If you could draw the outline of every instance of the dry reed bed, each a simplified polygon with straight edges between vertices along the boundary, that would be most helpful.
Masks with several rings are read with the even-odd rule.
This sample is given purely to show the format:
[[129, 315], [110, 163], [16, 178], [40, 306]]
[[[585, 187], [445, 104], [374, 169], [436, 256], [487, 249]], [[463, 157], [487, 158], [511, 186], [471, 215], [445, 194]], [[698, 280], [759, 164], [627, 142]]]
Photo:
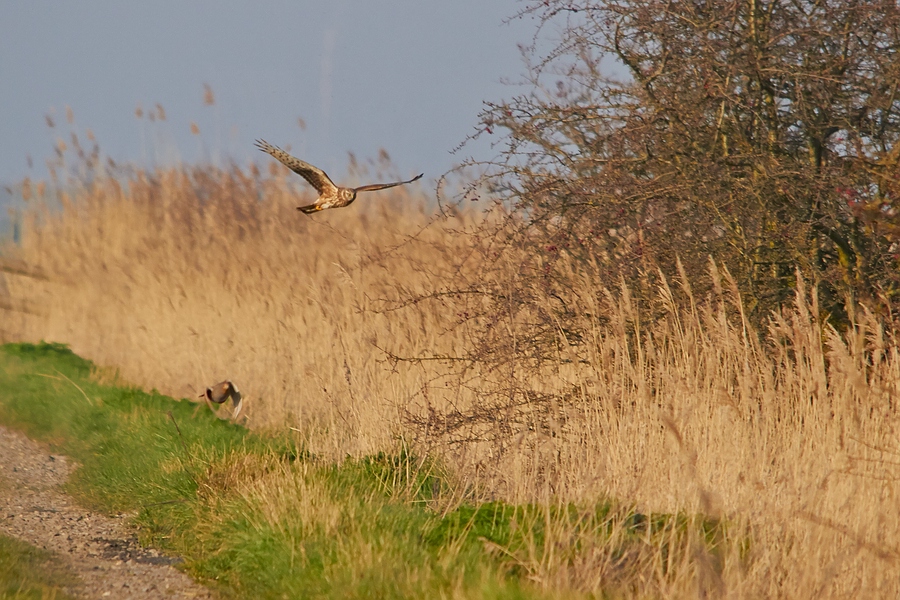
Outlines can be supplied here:
[[[125, 185], [109, 178], [63, 198], [62, 213], [44, 213], [21, 247], [21, 256], [51, 272], [54, 283], [41, 299], [50, 308], [48, 318], [26, 319], [25, 338], [67, 340], [75, 351], [103, 365], [116, 366], [124, 378], [178, 397], [192, 397], [210, 383], [226, 377], [235, 380], [246, 394], [251, 425], [264, 426], [317, 422], [340, 437], [330, 440], [337, 456], [370, 452], [385, 445], [396, 435], [396, 404], [380, 400], [411, 394], [419, 385], [401, 376], [386, 377], [376, 345], [388, 345], [411, 355], [434, 343], [434, 315], [410, 313], [397, 320], [372, 313], [373, 305], [396, 296], [396, 278], [415, 286], [417, 261], [442, 260], [429, 232], [415, 241], [407, 238], [427, 221], [406, 192], [366, 200], [382, 205], [312, 219], [294, 210], [300, 199], [281, 178], [264, 183], [255, 175], [231, 172], [169, 170], [150, 175], [142, 173]], [[405, 204], [401, 221], [389, 216]]]
[[[468, 259], [469, 241], [449, 228], [465, 228], [472, 218], [429, 224], [420, 192], [402, 190], [358, 201], [353, 207], [308, 218], [293, 209], [303, 202], [284, 180], [233, 170], [172, 170], [140, 175], [126, 184], [103, 179], [66, 197], [61, 214], [44, 214], [25, 234], [20, 256], [48, 271], [57, 282], [44, 295], [50, 314], [28, 316], [15, 326], [23, 339], [61, 341], [99, 364], [115, 366], [126, 379], [178, 396], [188, 396], [217, 378], [234, 378], [247, 393], [251, 425], [302, 428], [313, 451], [333, 459], [390, 448], [400, 435], [439, 455], [458, 474], [463, 488], [514, 501], [594, 501], [608, 494], [648, 511], [701, 511], [734, 523], [723, 563], [712, 569], [694, 545], [667, 557], [668, 572], [645, 568], [623, 587], [638, 596], [683, 597], [703, 591], [722, 597], [900, 597], [900, 444], [896, 406], [900, 368], [895, 331], [864, 310], [846, 337], [820, 325], [814, 296], [799, 288], [796, 306], [774, 318], [763, 343], [740, 314], [737, 296], [724, 275], [716, 298], [692, 300], [689, 288], [659, 290], [668, 316], [645, 326], [625, 292], [596, 289], [588, 275], [571, 272], [574, 313], [605, 316], [603, 322], [586, 318], [579, 326], [591, 335], [576, 346], [561, 335], [560, 363], [534, 376], [534, 388], [570, 390], [565, 399], [534, 415], [525, 407], [505, 436], [464, 443], [438, 430], [419, 431], [404, 414], [447, 413], [477, 406], [478, 372], [462, 387], [442, 362], [393, 362], [381, 349], [406, 357], [462, 353], [470, 334], [451, 296], [404, 304], [406, 295], [442, 289], [459, 277], [469, 282], [480, 266]], [[562, 526], [554, 530], [559, 552], [538, 551], [518, 557], [532, 577], [550, 589], [594, 589], [622, 575], [611, 546], [596, 548], [582, 533]], [[294, 507], [277, 501], [268, 514], [289, 514]], [[647, 557], [662, 557], [662, 546], [647, 547]]]

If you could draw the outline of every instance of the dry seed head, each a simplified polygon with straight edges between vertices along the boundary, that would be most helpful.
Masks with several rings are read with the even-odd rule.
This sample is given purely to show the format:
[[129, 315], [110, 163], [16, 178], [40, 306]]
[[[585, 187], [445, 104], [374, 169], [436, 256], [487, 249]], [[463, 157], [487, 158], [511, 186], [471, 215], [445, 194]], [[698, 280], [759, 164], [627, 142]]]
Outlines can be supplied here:
[[57, 143], [57, 149], [59, 153], [63, 153], [67, 150], [67, 146], [65, 142], [62, 138], [58, 138]]
[[96, 140], [94, 135], [91, 129], [87, 129], [86, 132], [86, 138], [92, 142], [95, 142]]
[[190, 130], [193, 135], [198, 135], [200, 134], [200, 130], [198, 126], [193, 120], [190, 124]]
[[137, 119], [143, 118], [144, 114], [143, 108], [142, 108], [140, 104], [138, 104], [135, 110], [135, 115]]
[[306, 123], [304, 119], [298, 117], [298, 124], [301, 130], [305, 131], [306, 129]]
[[42, 180], [37, 183], [36, 188], [36, 195], [38, 198], [42, 198], [44, 196], [46, 188], [46, 183]]
[[204, 96], [203, 101], [205, 106], [211, 106], [215, 104], [214, 94], [209, 84], [204, 83]]
[[65, 108], [66, 112], [66, 117], [67, 121], [70, 125], [74, 123], [74, 115], [72, 110], [70, 106], [67, 105]]
[[31, 180], [27, 177], [22, 181], [21, 193], [23, 200], [27, 201], [31, 199], [32, 195]]
[[45, 117], [46, 122], [49, 128], [53, 128], [55, 127], [55, 123], [51, 115], [47, 114]]
[[158, 119], [161, 121], [165, 121], [166, 119], [166, 115], [165, 111], [163, 107], [160, 103], [156, 103], [157, 115]]

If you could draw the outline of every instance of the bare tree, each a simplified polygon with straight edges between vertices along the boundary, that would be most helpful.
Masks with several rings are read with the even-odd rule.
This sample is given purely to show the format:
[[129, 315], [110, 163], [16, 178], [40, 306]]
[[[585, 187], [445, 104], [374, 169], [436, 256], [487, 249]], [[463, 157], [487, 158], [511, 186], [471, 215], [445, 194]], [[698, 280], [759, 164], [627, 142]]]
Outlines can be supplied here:
[[540, 260], [529, 266], [545, 271], [557, 255], [596, 266], [598, 276], [612, 284], [624, 275], [639, 293], [653, 290], [656, 271], [676, 275], [676, 256], [682, 260], [688, 276], [698, 283], [711, 255], [731, 271], [754, 312], [762, 317], [791, 294], [797, 269], [818, 286], [825, 305], [838, 320], [845, 302], [861, 296], [895, 300], [898, 290], [897, 266], [900, 110], [900, 9], [895, 1], [833, 0], [735, 0], [718, 2], [695, 0], [547, 0], [526, 3], [521, 15], [537, 18], [543, 31], [560, 31], [557, 46], [541, 57], [531, 49], [527, 93], [486, 108], [480, 135], [504, 134], [501, 159], [492, 164], [489, 181], [509, 213], [518, 217], [517, 248], [529, 243]]
[[553, 435], [565, 427], [552, 408], [577, 399], [582, 391], [565, 389], [560, 374], [604, 362], [594, 354], [605, 323], [630, 342], [624, 351], [639, 354], [648, 320], [697, 316], [693, 307], [710, 293], [727, 308], [755, 320], [761, 333], [773, 309], [796, 299], [797, 274], [815, 287], [823, 317], [844, 325], [858, 300], [894, 310], [900, 289], [900, 9], [895, 1], [828, 0], [537, 0], [526, 2], [520, 15], [540, 22], [536, 40], [557, 34], [555, 46], [543, 53], [529, 47], [525, 94], [485, 107], [478, 136], [496, 136], [500, 154], [463, 199], [497, 198], [490, 218], [472, 237], [472, 250], [432, 298], [452, 305], [468, 345], [465, 354], [451, 358], [460, 382], [478, 381], [478, 403], [438, 415], [425, 410], [414, 416], [426, 430], [440, 430], [459, 439], [491, 439], [501, 451], [516, 431], [533, 430]]

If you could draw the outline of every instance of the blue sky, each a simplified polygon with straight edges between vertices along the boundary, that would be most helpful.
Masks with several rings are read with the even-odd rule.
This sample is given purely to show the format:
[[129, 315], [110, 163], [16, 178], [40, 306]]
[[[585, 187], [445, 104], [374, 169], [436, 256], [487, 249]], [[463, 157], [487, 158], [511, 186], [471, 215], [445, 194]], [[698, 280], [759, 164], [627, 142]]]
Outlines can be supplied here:
[[[482, 101], [501, 99], [523, 91], [502, 81], [517, 80], [524, 70], [518, 45], [530, 43], [537, 23], [527, 19], [503, 23], [524, 6], [515, 0], [355, 0], [252, 2], [233, 0], [167, 0], [155, 2], [14, 0], [4, 3], [0, 39], [0, 182], [11, 183], [25, 176], [42, 177], [57, 138], [92, 130], [105, 156], [149, 167], [159, 163], [236, 160], [241, 163], [262, 158], [251, 142], [262, 137], [339, 176], [346, 172], [349, 151], [361, 159], [375, 158], [381, 147], [388, 151], [400, 176], [423, 172], [433, 180], [469, 154], [484, 158], [493, 154], [488, 143], [479, 143], [454, 156], [450, 151], [476, 128]], [[136, 106], [153, 113], [158, 102], [166, 111], [165, 123], [135, 118]], [[204, 84], [211, 86], [216, 104], [204, 106]], [[73, 110], [75, 127], [66, 124], [66, 105]], [[198, 124], [201, 136], [191, 136], [190, 122]], [[52, 115], [57, 127], [49, 129], [44, 116]], [[26, 163], [29, 154], [35, 162], [31, 170]]]

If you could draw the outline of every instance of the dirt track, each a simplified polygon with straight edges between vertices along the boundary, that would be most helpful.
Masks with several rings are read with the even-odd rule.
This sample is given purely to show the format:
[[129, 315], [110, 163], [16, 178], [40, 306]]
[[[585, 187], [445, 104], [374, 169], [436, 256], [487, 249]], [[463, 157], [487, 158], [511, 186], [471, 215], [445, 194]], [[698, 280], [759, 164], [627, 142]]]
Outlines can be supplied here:
[[63, 456], [50, 454], [46, 448], [17, 432], [0, 427], [0, 531], [55, 553], [70, 564], [82, 583], [77, 589], [66, 590], [76, 596], [93, 599], [209, 599], [215, 596], [172, 566], [177, 560], [140, 547], [133, 533], [126, 524], [125, 517], [111, 518], [81, 508], [59, 489], [72, 471], [72, 463]]

